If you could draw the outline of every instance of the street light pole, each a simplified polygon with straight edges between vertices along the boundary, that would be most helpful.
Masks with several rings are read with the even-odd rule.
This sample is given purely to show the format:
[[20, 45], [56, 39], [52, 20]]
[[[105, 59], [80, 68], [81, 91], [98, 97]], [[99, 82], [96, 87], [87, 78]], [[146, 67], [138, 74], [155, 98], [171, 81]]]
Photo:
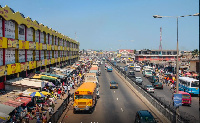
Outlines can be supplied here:
[[[179, 92], [179, 61], [178, 57], [179, 53], [178, 44], [178, 16], [177, 19], [177, 54], [176, 67], [176, 94], [180, 93]], [[176, 107], [176, 123], [178, 122], [178, 115], [179, 109], [178, 111], [179, 107]]]
[[[176, 94], [180, 93], [179, 92], [179, 61], [178, 54], [179, 56], [178, 42], [178, 19], [179, 17], [194, 16], [199, 16], [199, 13], [195, 13], [197, 14], [189, 15], [181, 16], [177, 16], [175, 17], [177, 19], [177, 52], [176, 67]], [[155, 15], [152, 17], [157, 18], [170, 17], [174, 18], [174, 17], [175, 16], [165, 16]], [[176, 123], [178, 122], [178, 106], [176, 109]]]

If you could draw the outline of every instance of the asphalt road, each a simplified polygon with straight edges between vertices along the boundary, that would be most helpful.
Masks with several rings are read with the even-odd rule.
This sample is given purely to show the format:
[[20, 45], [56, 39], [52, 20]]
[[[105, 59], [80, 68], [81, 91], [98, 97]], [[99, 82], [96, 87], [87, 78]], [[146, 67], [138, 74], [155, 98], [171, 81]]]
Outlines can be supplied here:
[[[199, 122], [199, 97], [192, 97], [192, 102], [191, 107], [187, 106], [181, 106], [180, 105], [179, 110], [181, 114], [181, 115], [187, 118], [191, 118], [193, 120], [191, 121]], [[163, 87], [163, 91], [162, 89], [155, 89], [155, 92], [152, 94], [158, 97], [160, 97], [161, 100], [165, 100], [164, 102], [170, 105], [174, 104], [173, 103], [172, 99], [172, 95], [173, 91], [171, 89], [170, 91], [170, 86], [166, 86], [164, 83]], [[143, 77], [142, 72], [135, 72], [135, 76], [142, 77], [143, 82], [143, 86], [146, 85], [151, 85], [151, 81], [150, 83], [147, 78]], [[117, 63], [117, 65], [121, 66], [125, 66], [125, 64], [123, 63]], [[132, 71], [134, 70], [129, 68], [128, 71]]]
[[[149, 106], [148, 108], [135, 94], [131, 89], [127, 87], [127, 86], [118, 75], [114, 72], [108, 72], [104, 70], [104, 65], [101, 65], [101, 76], [99, 76], [100, 90], [100, 97], [97, 102], [97, 104], [93, 113], [91, 114], [84, 112], [75, 114], [74, 115], [72, 105], [69, 110], [64, 112], [63, 115], [59, 121], [67, 123], [133, 123], [135, 119], [135, 115], [137, 111], [142, 110], [149, 110]], [[116, 89], [110, 89], [109, 86], [109, 82], [113, 80], [117, 81], [120, 88]], [[153, 113], [154, 117], [158, 117], [155, 114], [157, 113]], [[161, 122], [158, 118], [157, 121]]]

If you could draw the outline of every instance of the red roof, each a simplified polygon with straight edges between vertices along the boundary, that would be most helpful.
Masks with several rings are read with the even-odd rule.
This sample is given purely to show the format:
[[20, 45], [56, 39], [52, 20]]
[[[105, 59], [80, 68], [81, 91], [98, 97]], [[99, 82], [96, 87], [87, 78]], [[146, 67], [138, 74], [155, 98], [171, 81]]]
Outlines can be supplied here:
[[29, 97], [18, 97], [17, 99], [16, 97], [16, 101], [22, 102], [24, 107], [25, 106], [30, 102], [31, 102], [31, 98]]

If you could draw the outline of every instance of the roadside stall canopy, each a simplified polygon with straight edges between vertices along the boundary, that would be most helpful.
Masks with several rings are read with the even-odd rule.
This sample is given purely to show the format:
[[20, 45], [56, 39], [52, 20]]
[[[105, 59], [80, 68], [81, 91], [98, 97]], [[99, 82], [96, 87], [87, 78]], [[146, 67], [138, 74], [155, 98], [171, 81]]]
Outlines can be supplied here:
[[16, 101], [21, 102], [22, 102], [22, 106], [26, 106], [27, 104], [31, 102], [31, 98], [27, 97], [20, 97], [16, 98]]
[[3, 103], [3, 104], [14, 107], [18, 107], [22, 105], [23, 103], [24, 102], [19, 102], [16, 100], [8, 100], [8, 101]]
[[17, 108], [15, 107], [9, 106], [4, 104], [0, 104], [0, 110], [1, 108], [0, 112], [4, 113], [8, 115], [15, 109]]
[[48, 76], [44, 75], [42, 75], [40, 79], [45, 80], [52, 80], [53, 81], [57, 79], [57, 77]]
[[7, 114], [0, 112], [0, 122], [4, 122], [9, 120], [10, 118], [11, 117]]
[[36, 79], [40, 79], [42, 75], [40, 74], [36, 74], [31, 78]]

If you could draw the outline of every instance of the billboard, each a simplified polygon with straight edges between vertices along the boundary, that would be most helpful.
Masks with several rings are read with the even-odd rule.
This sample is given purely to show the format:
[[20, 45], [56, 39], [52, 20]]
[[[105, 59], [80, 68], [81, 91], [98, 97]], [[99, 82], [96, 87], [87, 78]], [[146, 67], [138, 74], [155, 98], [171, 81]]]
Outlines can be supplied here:
[[174, 94], [173, 101], [174, 99], [174, 107], [177, 107], [182, 106], [182, 94]]

